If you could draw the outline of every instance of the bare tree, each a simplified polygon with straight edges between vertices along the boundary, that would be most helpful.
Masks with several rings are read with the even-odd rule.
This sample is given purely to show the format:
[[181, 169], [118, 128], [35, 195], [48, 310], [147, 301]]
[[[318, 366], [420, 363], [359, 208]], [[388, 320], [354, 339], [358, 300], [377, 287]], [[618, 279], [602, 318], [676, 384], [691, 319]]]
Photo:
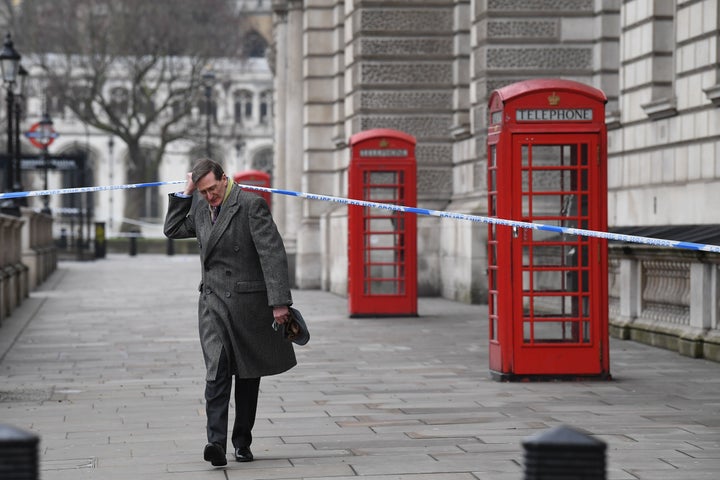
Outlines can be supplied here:
[[[33, 54], [47, 76], [48, 88], [61, 97], [53, 100], [70, 109], [83, 123], [120, 138], [128, 148], [128, 183], [149, 182], [148, 172], [156, 171], [169, 143], [198, 134], [187, 121], [201, 88], [202, 71], [213, 59], [238, 57], [242, 55], [243, 18], [232, 8], [235, 2], [228, 0], [24, 0], [15, 19], [18, 31], [23, 33], [15, 42], [24, 54]], [[143, 191], [126, 190], [125, 218], [138, 218], [143, 200]]]

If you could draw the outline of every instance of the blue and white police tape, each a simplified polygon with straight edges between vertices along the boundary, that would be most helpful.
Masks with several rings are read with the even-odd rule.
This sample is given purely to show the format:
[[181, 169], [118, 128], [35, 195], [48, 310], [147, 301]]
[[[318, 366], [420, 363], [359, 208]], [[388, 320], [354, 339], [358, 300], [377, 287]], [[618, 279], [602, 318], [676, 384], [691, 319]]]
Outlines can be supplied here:
[[185, 183], [187, 181], [184, 180], [180, 181], [158, 182], [105, 186], [68, 188], [64, 189], [46, 190], [0, 193], [0, 200], [8, 199], [54, 195], [92, 192], [127, 189], [135, 189]]
[[[591, 237], [617, 241], [701, 251], [720, 253], [720, 246], [622, 234], [534, 223], [444, 211], [433, 210], [386, 203], [382, 203], [288, 190], [244, 184], [239, 185], [245, 189], [298, 197], [308, 199], [381, 209], [461, 220], [519, 228], [553, 232], [562, 234]], [[155, 182], [109, 186], [70, 188], [66, 189], [0, 193], [0, 200], [5, 199], [51, 195], [142, 188], [181, 184], [185, 183], [185, 179], [180, 181]]]

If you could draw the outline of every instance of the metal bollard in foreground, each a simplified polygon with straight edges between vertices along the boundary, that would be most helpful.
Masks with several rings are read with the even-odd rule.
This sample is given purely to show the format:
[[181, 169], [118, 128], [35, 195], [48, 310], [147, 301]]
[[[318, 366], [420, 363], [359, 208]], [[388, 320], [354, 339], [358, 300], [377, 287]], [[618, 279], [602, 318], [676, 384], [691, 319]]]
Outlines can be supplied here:
[[524, 480], [605, 480], [606, 476], [605, 456], [606, 444], [584, 433], [566, 426], [559, 426], [529, 437], [523, 440], [522, 444], [525, 450], [525, 473]]
[[10, 426], [0, 424], [0, 478], [4, 480], [38, 480], [38, 449], [39, 437], [32, 433], [20, 430]]

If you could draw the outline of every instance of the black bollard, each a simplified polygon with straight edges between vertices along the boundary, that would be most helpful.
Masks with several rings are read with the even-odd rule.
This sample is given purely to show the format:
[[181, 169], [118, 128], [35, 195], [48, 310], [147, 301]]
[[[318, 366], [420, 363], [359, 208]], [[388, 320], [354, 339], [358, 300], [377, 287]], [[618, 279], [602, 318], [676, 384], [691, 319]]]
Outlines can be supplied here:
[[106, 246], [105, 223], [103, 222], [95, 222], [95, 233], [94, 240], [95, 254], [95, 258], [106, 258]]
[[584, 433], [566, 426], [559, 426], [524, 439], [522, 443], [525, 451], [525, 473], [524, 480], [605, 480], [606, 476], [605, 458], [606, 444]]
[[32, 433], [23, 431], [7, 425], [0, 425], [0, 478], [11, 480], [36, 480], [39, 478], [38, 473], [38, 451], [39, 437]]
[[174, 255], [175, 252], [174, 247], [174, 241], [172, 238], [168, 238], [167, 241], [167, 255], [170, 256]]
[[132, 256], [136, 256], [137, 254], [137, 236], [133, 233], [129, 238], [129, 255]]

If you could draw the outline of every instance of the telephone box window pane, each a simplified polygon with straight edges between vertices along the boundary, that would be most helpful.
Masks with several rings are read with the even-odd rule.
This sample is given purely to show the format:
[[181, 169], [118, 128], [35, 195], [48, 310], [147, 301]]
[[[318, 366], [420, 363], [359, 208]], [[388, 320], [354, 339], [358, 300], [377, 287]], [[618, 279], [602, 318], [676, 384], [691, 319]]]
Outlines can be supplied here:
[[529, 154], [530, 150], [528, 145], [522, 145], [521, 150], [521, 156], [522, 166], [528, 166], [530, 163], [530, 158]]
[[498, 319], [496, 318], [492, 318], [491, 323], [491, 327], [492, 329], [490, 338], [493, 340], [497, 340], [498, 323]]
[[578, 317], [578, 311], [577, 307], [579, 300], [578, 295], [548, 295], [536, 294], [523, 296], [524, 316], [541, 317]]
[[388, 248], [380, 249], [376, 248], [366, 249], [366, 263], [395, 263], [397, 256], [397, 251], [393, 248]]
[[404, 290], [402, 287], [403, 282], [395, 280], [391, 280], [387, 281], [383, 280], [371, 280], [366, 283], [366, 294], [373, 295], [397, 295], [404, 294]]
[[[369, 232], [365, 237], [366, 241], [365, 245], [367, 249], [393, 249], [397, 246], [402, 244], [403, 238], [403, 234], [393, 233], [387, 233]], [[389, 232], [393, 232], [393, 230], [386, 230]]]
[[532, 181], [531, 188], [532, 192], [555, 192], [573, 190], [572, 185], [572, 178], [577, 173], [573, 170], [564, 169], [544, 170], [534, 170], [530, 171], [523, 171], [523, 189], [526, 190], [526, 185], [530, 185], [530, 180]]
[[396, 216], [389, 218], [365, 218], [365, 228], [367, 233], [386, 232], [403, 231], [405, 226], [404, 219], [402, 216]]
[[366, 179], [365, 183], [372, 186], [381, 185], [393, 185], [402, 184], [402, 174], [405, 172], [389, 171], [372, 171], [370, 172], [366, 172]]
[[580, 158], [580, 164], [584, 166], [588, 166], [588, 156], [589, 146], [586, 144], [581, 144], [580, 147], [581, 151]]
[[373, 280], [397, 280], [402, 278], [404, 274], [404, 270], [400, 265], [386, 264], [369, 264], [365, 266], [365, 278]]
[[369, 201], [381, 202], [391, 200], [396, 201], [399, 197], [399, 190], [395, 187], [372, 187], [365, 189], [365, 199]]
[[523, 339], [525, 343], [533, 342], [538, 343], [578, 343], [580, 340], [580, 326], [579, 322], [567, 321], [533, 321], [525, 321], [523, 327]]
[[[523, 290], [527, 291], [531, 290], [537, 292], [543, 291], [554, 292], [564, 291], [566, 286], [565, 277], [566, 271], [559, 270], [557, 271], [542, 271], [535, 270], [531, 271], [523, 271]], [[532, 283], [530, 283], [530, 279], [532, 279]]]
[[492, 145], [490, 149], [490, 166], [494, 168], [497, 164], [496, 145]]
[[555, 167], [567, 165], [567, 164], [564, 160], [565, 155], [563, 151], [564, 147], [563, 145], [532, 145], [532, 157], [531, 159], [533, 168], [546, 167]]
[[582, 323], [582, 330], [583, 328], [582, 341], [584, 343], [590, 343], [591, 332], [590, 327], [590, 323], [589, 321], [585, 321], [583, 322]]
[[[529, 229], [524, 229], [523, 239], [530, 241], [532, 239], [536, 242], [541, 240], [550, 242], [557, 241], [574, 244], [578, 235], [570, 235], [566, 233], [556, 232], [551, 230]], [[583, 225], [587, 226], [587, 221], [578, 222], [576, 218], [569, 218], [557, 217], [549, 219], [540, 217], [542, 218], [535, 218], [536, 222], [551, 227], [584, 228]]]
[[497, 190], [496, 185], [496, 170], [492, 170], [489, 172], [490, 178], [490, 186], [489, 190], [491, 191], [495, 191]]
[[[572, 245], [533, 245], [528, 247], [524, 247], [524, 249], [532, 254], [532, 263], [524, 263], [524, 266], [540, 266], [553, 267], [566, 266], [566, 260], [568, 253], [568, 251], [575, 247]], [[524, 257], [528, 256], [528, 253], [524, 253]]]
[[[563, 234], [556, 232], [544, 230], [527, 230], [528, 241], [539, 242], [564, 242], [569, 244], [576, 243], [579, 237], [575, 236], [576, 235]], [[563, 222], [544, 220], [540, 221], [545, 225], [556, 225], [561, 222], [563, 227], [573, 227], [576, 222], [561, 221]]]
[[[523, 212], [525, 216], [529, 217], [546, 216], [560, 216], [564, 217], [577, 215], [577, 196], [574, 194], [536, 194], [532, 196], [532, 209], [528, 208]], [[523, 198], [529, 198], [525, 194]]]

